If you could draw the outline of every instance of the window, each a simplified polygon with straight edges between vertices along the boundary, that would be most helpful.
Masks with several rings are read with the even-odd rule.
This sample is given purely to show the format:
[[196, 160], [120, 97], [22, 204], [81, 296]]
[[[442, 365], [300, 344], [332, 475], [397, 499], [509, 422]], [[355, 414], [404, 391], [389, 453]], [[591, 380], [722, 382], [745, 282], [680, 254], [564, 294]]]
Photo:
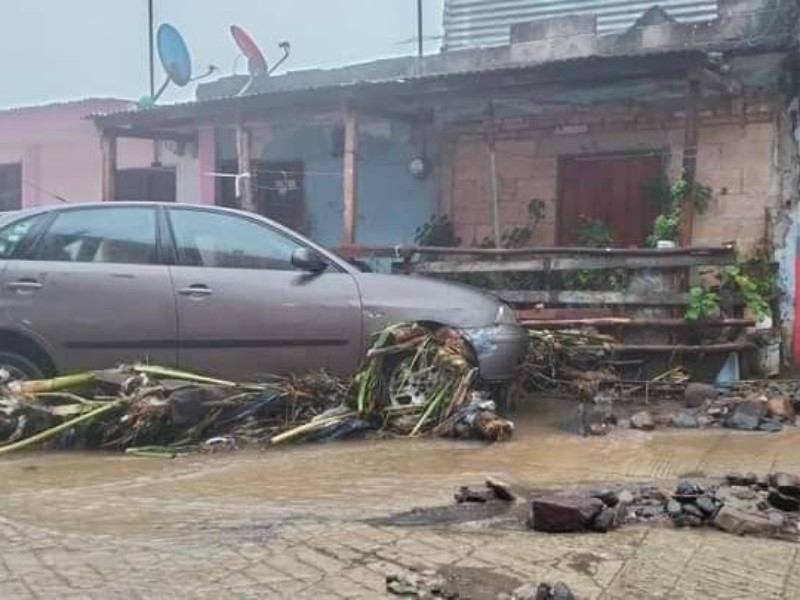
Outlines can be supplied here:
[[20, 220], [18, 220], [0, 229], [0, 259], [6, 259], [11, 258], [14, 253], [33, 227], [42, 219], [43, 215], [37, 215]]
[[116, 200], [169, 202], [174, 202], [176, 198], [176, 168], [159, 167], [157, 168], [144, 168], [118, 169], [116, 173]]
[[291, 257], [294, 250], [299, 247], [298, 243], [274, 230], [243, 217], [200, 210], [170, 210], [170, 217], [181, 262], [188, 265], [222, 268], [292, 270]]
[[[252, 192], [255, 211], [259, 214], [301, 233], [308, 234], [309, 224], [306, 211], [304, 165], [303, 161], [284, 161], [278, 162], [254, 160], [250, 164], [250, 170], [254, 177], [249, 182]], [[222, 177], [217, 179], [217, 204], [229, 208], [241, 208], [241, 202], [237, 195], [234, 177]], [[233, 174], [237, 173], [238, 166], [236, 161], [219, 161], [217, 167], [220, 172]]]
[[18, 163], [0, 165], [0, 211], [8, 211], [19, 210], [22, 206], [22, 165]]
[[40, 242], [35, 256], [36, 260], [106, 263], [139, 264], [152, 264], [157, 262], [156, 237], [156, 213], [153, 209], [129, 207], [80, 210], [71, 210], [59, 213]]

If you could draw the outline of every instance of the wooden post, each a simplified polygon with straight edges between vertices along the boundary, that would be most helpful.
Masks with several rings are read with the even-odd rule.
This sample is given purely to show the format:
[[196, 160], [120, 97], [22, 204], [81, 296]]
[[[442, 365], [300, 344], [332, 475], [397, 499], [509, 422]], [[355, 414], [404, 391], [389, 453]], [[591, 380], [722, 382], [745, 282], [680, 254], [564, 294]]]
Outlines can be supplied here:
[[698, 129], [699, 125], [698, 108], [700, 97], [700, 73], [695, 71], [689, 74], [687, 81], [687, 88], [685, 110], [683, 161], [682, 177], [689, 187], [689, 191], [682, 201], [679, 230], [679, 238], [681, 246], [690, 246], [692, 242], [693, 224], [695, 212], [694, 199], [694, 188], [696, 172], [697, 158]]
[[236, 180], [236, 194], [242, 209], [251, 212], [255, 212], [255, 206], [253, 200], [252, 185], [253, 177], [251, 171], [251, 151], [250, 132], [242, 123], [238, 123], [236, 130], [237, 164], [238, 176]]
[[494, 113], [494, 106], [490, 100], [488, 108], [487, 131], [487, 143], [489, 154], [490, 184], [492, 208], [493, 230], [493, 235], [496, 249], [502, 247], [501, 240], [502, 242], [499, 208], [499, 186], [496, 156], [496, 139]]
[[345, 124], [343, 164], [343, 227], [342, 242], [344, 246], [355, 244], [356, 238], [357, 212], [357, 174], [358, 152], [358, 123], [357, 114], [352, 110], [348, 110], [345, 114]]
[[116, 200], [116, 181], [117, 159], [117, 138], [114, 134], [102, 133], [101, 138], [102, 181], [101, 197], [102, 201], [111, 201]]

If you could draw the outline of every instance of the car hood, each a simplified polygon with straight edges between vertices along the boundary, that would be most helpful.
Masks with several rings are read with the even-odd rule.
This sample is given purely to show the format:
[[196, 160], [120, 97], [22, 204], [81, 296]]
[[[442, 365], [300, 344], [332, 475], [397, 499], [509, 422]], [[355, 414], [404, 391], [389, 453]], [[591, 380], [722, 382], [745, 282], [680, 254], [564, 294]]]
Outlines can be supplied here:
[[371, 333], [398, 322], [431, 321], [459, 328], [485, 327], [494, 325], [500, 303], [498, 299], [475, 288], [464, 285], [443, 282], [425, 277], [361, 273], [356, 276], [361, 294], [367, 332]]

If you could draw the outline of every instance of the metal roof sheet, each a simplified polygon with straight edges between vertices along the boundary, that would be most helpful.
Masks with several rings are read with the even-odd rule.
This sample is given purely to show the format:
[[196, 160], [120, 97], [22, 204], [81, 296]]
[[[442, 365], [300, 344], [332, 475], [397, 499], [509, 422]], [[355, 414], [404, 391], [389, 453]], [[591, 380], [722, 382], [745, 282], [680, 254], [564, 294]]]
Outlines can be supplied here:
[[473, 47], [486, 47], [509, 44], [511, 26], [539, 19], [559, 16], [591, 14], [597, 16], [597, 33], [606, 33], [623, 30], [631, 26], [648, 8], [657, 5], [678, 22], [698, 22], [714, 20], [718, 15], [717, 0], [670, 0], [648, 1], [614, 0], [445, 0], [443, 51], [455, 50]]

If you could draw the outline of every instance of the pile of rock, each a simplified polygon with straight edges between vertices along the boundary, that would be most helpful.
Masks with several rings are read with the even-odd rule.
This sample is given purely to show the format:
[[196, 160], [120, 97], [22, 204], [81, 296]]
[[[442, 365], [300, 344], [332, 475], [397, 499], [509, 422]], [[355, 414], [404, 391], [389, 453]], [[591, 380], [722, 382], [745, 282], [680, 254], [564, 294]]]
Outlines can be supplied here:
[[[420, 572], [413, 570], [407, 571], [386, 576], [386, 589], [389, 594], [403, 597], [416, 598], [420, 600], [456, 600], [472, 597], [471, 590], [461, 593], [452, 589], [452, 582], [448, 580], [448, 576], [431, 569]], [[569, 587], [560, 581], [552, 585], [548, 583], [530, 584], [522, 585], [510, 592], [502, 591], [496, 595], [498, 600], [575, 600], [575, 596]]]
[[739, 535], [745, 534], [788, 539], [800, 542], [800, 476], [783, 473], [777, 473], [762, 477], [732, 473], [725, 476], [724, 480], [701, 484], [690, 480], [681, 480], [672, 494], [668, 495], [653, 486], [628, 487], [609, 490], [540, 496], [532, 499], [527, 525], [537, 531], [553, 533], [582, 532], [605, 532], [626, 523], [672, 522], [677, 527], [697, 527], [708, 525]]
[[670, 426], [680, 428], [701, 428], [722, 427], [750, 431], [762, 431], [773, 432], [780, 431], [785, 425], [800, 425], [800, 394], [788, 394], [779, 387], [775, 388], [765, 381], [763, 389], [748, 392], [742, 396], [732, 392], [722, 395], [715, 386], [699, 383], [690, 383], [685, 389], [682, 408], [675, 412], [664, 414], [648, 410], [644, 410], [634, 413], [629, 419], [621, 421], [634, 429], [651, 430], [659, 426]]
[[722, 484], [703, 487], [691, 481], [680, 481], [671, 499], [667, 503], [665, 511], [676, 525], [682, 527], [695, 527], [703, 525], [713, 525], [722, 530], [739, 535], [753, 535], [797, 539], [800, 516], [800, 477], [785, 473], [777, 473], [762, 478], [752, 474], [733, 474], [726, 475]]
[[497, 600], [574, 600], [575, 596], [569, 587], [561, 581], [553, 585], [545, 583], [541, 583], [537, 585], [531, 584], [527, 584], [519, 587], [510, 595], [499, 595]]

